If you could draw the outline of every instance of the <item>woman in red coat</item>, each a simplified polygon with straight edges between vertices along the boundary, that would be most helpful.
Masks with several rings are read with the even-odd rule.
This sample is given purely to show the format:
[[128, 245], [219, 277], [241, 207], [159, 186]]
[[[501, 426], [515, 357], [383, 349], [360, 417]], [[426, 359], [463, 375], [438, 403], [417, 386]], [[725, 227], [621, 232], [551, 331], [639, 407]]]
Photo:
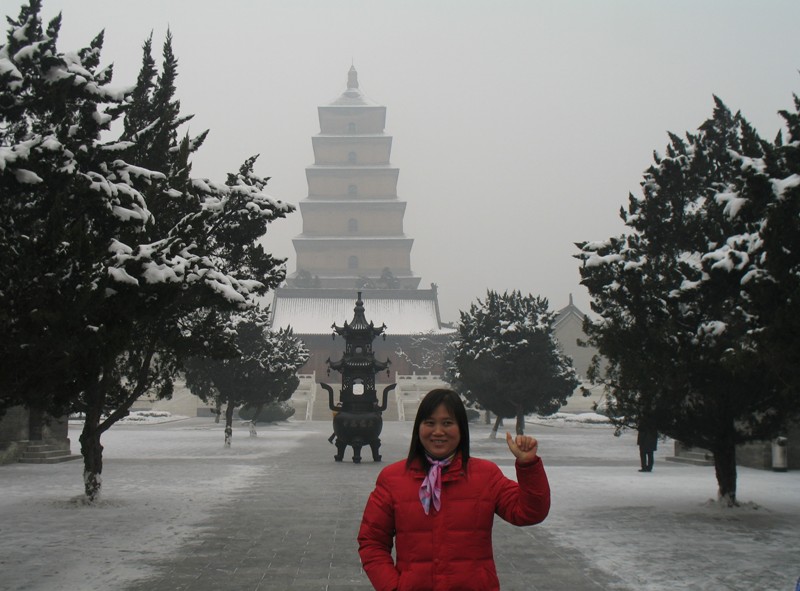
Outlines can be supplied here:
[[[537, 440], [529, 436], [506, 437], [510, 451], [516, 458], [517, 482], [506, 478], [494, 462], [469, 457], [469, 434], [467, 414], [459, 395], [451, 390], [437, 389], [428, 393], [421, 402], [415, 419], [408, 459], [390, 465], [382, 470], [367, 503], [358, 537], [359, 552], [364, 569], [376, 591], [483, 591], [500, 590], [493, 558], [491, 532], [495, 513], [514, 525], [532, 525], [545, 520], [550, 506], [549, 484], [541, 461], [537, 454]], [[392, 548], [396, 543], [396, 562], [392, 556]]]

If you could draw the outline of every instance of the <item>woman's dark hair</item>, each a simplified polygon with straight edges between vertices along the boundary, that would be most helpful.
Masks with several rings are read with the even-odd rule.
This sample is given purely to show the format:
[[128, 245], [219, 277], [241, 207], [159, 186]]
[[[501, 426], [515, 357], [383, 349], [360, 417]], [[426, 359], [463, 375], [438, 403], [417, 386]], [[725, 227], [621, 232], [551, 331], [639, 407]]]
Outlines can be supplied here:
[[433, 415], [436, 408], [443, 404], [448, 411], [453, 415], [459, 428], [460, 440], [457, 450], [462, 456], [462, 467], [466, 471], [469, 455], [469, 432], [468, 419], [465, 407], [459, 395], [455, 391], [447, 389], [434, 389], [426, 394], [420, 403], [414, 423], [408, 457], [406, 465], [410, 466], [415, 459], [419, 458], [426, 470], [429, 465], [424, 448], [419, 436], [419, 429], [422, 422]]

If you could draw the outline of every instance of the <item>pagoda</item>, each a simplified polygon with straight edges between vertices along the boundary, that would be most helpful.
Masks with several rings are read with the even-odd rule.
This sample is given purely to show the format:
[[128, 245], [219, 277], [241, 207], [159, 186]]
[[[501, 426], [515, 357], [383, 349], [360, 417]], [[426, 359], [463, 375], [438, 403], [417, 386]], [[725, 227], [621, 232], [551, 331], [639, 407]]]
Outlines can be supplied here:
[[312, 137], [314, 163], [306, 168], [308, 195], [300, 204], [303, 225], [301, 234], [292, 240], [297, 256], [297, 268], [289, 283], [298, 287], [348, 288], [393, 288], [416, 289], [421, 280], [412, 273], [410, 258], [413, 240], [404, 234], [403, 227], [406, 202], [398, 199], [397, 188], [399, 169], [390, 164], [392, 136], [385, 133], [386, 107], [374, 103], [361, 92], [355, 67], [351, 67], [348, 73], [347, 88], [341, 96], [328, 104], [318, 107], [320, 133]]
[[[331, 323], [349, 315], [356, 292], [361, 293], [371, 312], [391, 328], [375, 346], [375, 354], [382, 358], [391, 357], [393, 374], [430, 373], [441, 374], [441, 367], [425, 367], [422, 353], [413, 350], [412, 341], [418, 334], [444, 339], [455, 331], [440, 320], [437, 285], [419, 289], [421, 279], [412, 272], [411, 253], [414, 240], [404, 233], [405, 201], [399, 199], [397, 188], [399, 169], [391, 164], [392, 136], [385, 132], [387, 108], [372, 101], [361, 90], [356, 69], [352, 66], [348, 71], [346, 89], [339, 97], [318, 107], [320, 133], [311, 137], [314, 159], [305, 169], [308, 188], [307, 196], [299, 202], [303, 231], [293, 239], [296, 269], [287, 277], [286, 285], [276, 290], [272, 304], [271, 324], [275, 328], [292, 327], [295, 335], [303, 340], [310, 353], [309, 360], [299, 373], [305, 376], [313, 375], [316, 384], [329, 368], [328, 360], [341, 354], [330, 337]], [[315, 418], [331, 417], [321, 398], [311, 414]], [[393, 420], [396, 405], [391, 405], [383, 420]], [[381, 374], [377, 375], [388, 384], [393, 376]], [[408, 355], [397, 355], [400, 349]]]

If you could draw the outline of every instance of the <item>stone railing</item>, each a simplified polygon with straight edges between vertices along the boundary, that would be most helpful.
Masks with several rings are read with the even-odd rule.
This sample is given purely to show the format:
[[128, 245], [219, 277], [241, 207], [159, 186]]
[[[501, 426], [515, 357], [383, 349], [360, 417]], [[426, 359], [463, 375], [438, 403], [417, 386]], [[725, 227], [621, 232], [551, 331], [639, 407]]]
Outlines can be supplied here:
[[291, 398], [291, 403], [297, 408], [301, 405], [305, 404], [305, 411], [304, 420], [312, 420], [314, 404], [316, 399], [317, 388], [315, 372], [309, 374], [297, 374], [300, 382], [297, 388]]
[[398, 421], [405, 421], [407, 414], [413, 419], [420, 401], [429, 391], [438, 388], [448, 388], [449, 384], [444, 381], [440, 375], [426, 374], [418, 374], [414, 373], [409, 375], [396, 374], [396, 380], [397, 386], [395, 390], [395, 394], [397, 403]]

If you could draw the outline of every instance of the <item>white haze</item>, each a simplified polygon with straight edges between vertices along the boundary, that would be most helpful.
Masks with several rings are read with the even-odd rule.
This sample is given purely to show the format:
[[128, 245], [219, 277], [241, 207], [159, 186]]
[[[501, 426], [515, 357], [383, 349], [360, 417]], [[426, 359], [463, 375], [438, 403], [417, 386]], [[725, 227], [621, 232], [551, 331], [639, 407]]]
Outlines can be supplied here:
[[[194, 175], [222, 180], [251, 154], [261, 155], [255, 172], [271, 177], [270, 194], [295, 205], [306, 196], [305, 167], [312, 162], [311, 136], [319, 132], [316, 107], [337, 97], [345, 88], [347, 69], [354, 63], [365, 95], [388, 108], [386, 132], [394, 136], [392, 162], [400, 168], [399, 197], [408, 202], [404, 232], [415, 240], [411, 267], [426, 285], [438, 283], [443, 319], [452, 321], [487, 289], [516, 290], [548, 297], [553, 308], [563, 307], [572, 293], [579, 308], [589, 311], [589, 297], [580, 283], [573, 242], [606, 238], [624, 231], [617, 213], [631, 191], [636, 192], [652, 153], [665, 147], [668, 133], [693, 130], [712, 114], [714, 93], [749, 119], [764, 137], [772, 140], [782, 126], [777, 110], [792, 107], [792, 93], [800, 89], [800, 38], [796, 33], [800, 2], [784, 0], [754, 3], [738, 0], [614, 1], [450, 0], [430, 1], [322, 0], [227, 0], [139, 0], [135, 4], [118, 0], [43, 0], [46, 18], [63, 11], [61, 51], [84, 47], [99, 30], [107, 31], [102, 63], [115, 63], [115, 84], [132, 85], [140, 64], [142, 43], [152, 30], [158, 57], [168, 26], [180, 64], [178, 88], [184, 114], [195, 113], [191, 132], [212, 131], [194, 162]], [[302, 231], [299, 212], [273, 226], [266, 243], [273, 253], [289, 258], [288, 271], [296, 270], [291, 239]], [[16, 16], [20, 3], [6, 1], [3, 13]]]

